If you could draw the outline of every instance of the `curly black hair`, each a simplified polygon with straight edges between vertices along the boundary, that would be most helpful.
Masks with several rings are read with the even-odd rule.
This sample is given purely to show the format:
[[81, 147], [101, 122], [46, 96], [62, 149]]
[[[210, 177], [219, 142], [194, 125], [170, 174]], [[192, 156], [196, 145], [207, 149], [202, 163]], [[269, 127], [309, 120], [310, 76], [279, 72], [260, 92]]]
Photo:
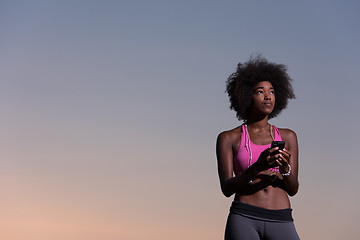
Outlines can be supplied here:
[[240, 120], [247, 120], [249, 116], [249, 112], [251, 104], [251, 98], [253, 87], [258, 83], [264, 81], [270, 82], [274, 88], [276, 96], [274, 109], [268, 117], [272, 118], [278, 115], [281, 111], [287, 107], [288, 101], [290, 99], [294, 99], [295, 97], [291, 83], [292, 80], [287, 73], [287, 69], [286, 65], [269, 62], [264, 58], [259, 55], [258, 56], [249, 58], [251, 59], [243, 64], [239, 63], [236, 71], [230, 75], [226, 82], [226, 92], [228, 93], [230, 104], [230, 109], [233, 109], [236, 113], [237, 118]]

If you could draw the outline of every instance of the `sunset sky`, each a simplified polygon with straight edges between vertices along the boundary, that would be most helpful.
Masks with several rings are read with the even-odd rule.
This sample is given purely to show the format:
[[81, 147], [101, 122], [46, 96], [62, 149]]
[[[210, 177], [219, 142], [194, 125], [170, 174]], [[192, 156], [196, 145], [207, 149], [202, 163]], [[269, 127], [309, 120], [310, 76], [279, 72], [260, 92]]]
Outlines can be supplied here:
[[230, 109], [224, 83], [239, 62], [247, 61], [251, 55], [261, 54], [270, 61], [287, 65], [289, 74], [292, 78], [296, 97], [272, 124], [294, 130], [298, 136], [300, 153], [299, 166], [300, 188], [298, 194], [291, 198], [295, 224], [301, 239], [359, 240], [360, 190], [358, 185], [360, 162], [358, 151], [360, 131], [359, 123], [360, 59], [360, 3], [356, 1], [211, 1], [187, 1], [44, 0], [20, 1], [1, 0], [0, 8], [0, 240], [144, 240], [222, 239], [227, 215], [232, 199], [222, 195], [219, 185], [215, 153], [215, 142], [218, 134], [241, 124]]

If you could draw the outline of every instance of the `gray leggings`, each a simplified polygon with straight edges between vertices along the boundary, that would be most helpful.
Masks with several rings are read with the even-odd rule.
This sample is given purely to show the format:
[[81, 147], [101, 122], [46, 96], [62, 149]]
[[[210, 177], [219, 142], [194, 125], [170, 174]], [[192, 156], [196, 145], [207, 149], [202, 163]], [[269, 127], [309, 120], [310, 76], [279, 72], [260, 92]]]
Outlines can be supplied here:
[[248, 217], [243, 216], [239, 214], [233, 213], [229, 213], [229, 214], [225, 231], [225, 240], [298, 240], [300, 239], [297, 233], [293, 222], [291, 221], [284, 222], [259, 220]]

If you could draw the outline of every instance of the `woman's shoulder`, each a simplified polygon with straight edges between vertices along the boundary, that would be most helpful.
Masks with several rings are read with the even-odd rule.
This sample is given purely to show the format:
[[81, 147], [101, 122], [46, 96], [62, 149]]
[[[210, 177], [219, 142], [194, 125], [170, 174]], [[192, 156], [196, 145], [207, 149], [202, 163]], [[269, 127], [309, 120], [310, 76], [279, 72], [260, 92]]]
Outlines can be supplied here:
[[296, 139], [297, 137], [296, 133], [294, 133], [296, 132], [288, 128], [278, 128], [280, 134], [282, 138], [287, 139]]
[[228, 140], [230, 141], [235, 139], [239, 139], [240, 135], [241, 137], [242, 127], [240, 126], [237, 127], [229, 130], [222, 131], [218, 136], [218, 140]]

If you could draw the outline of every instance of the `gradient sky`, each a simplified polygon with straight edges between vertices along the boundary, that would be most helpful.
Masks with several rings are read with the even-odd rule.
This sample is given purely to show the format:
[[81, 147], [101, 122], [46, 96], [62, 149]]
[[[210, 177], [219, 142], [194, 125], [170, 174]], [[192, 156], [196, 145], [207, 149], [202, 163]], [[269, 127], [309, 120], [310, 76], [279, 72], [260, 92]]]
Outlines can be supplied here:
[[218, 180], [215, 153], [216, 136], [222, 131], [233, 128], [240, 124], [231, 110], [225, 92], [225, 80], [235, 70], [237, 63], [247, 61], [252, 54], [260, 53], [269, 60], [287, 65], [297, 97], [279, 117], [270, 121], [277, 126], [293, 129], [298, 134], [300, 153], [300, 189], [298, 194], [291, 198], [296, 227], [302, 239], [360, 239], [358, 228], [360, 192], [357, 182], [360, 163], [357, 150], [359, 136], [360, 46], [359, 13], [360, 5], [359, 1], [305, 1], [290, 3], [286, 1], [89, 1], [82, 0], [34, 1], [19, 1], [1, 0], [0, 5], [0, 186], [0, 239], [5, 240], [113, 240], [222, 239], [227, 215], [232, 198], [226, 198], [221, 193]]

